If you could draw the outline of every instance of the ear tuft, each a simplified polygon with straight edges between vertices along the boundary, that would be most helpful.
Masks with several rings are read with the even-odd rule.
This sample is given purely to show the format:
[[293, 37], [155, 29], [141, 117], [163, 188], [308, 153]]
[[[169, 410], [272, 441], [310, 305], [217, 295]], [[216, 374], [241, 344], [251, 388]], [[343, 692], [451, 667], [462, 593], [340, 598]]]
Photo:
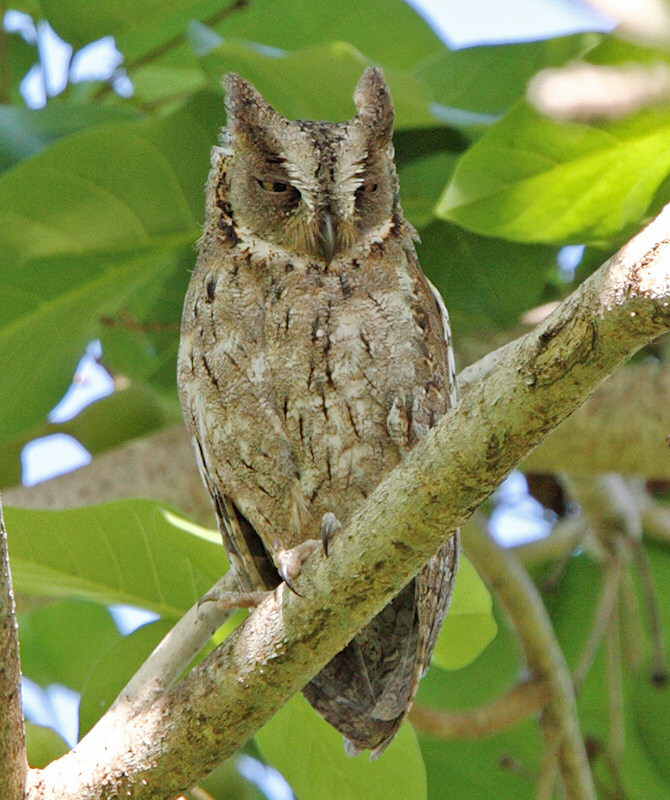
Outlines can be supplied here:
[[224, 76], [223, 84], [226, 95], [225, 102], [227, 114], [227, 127], [234, 132], [247, 129], [251, 126], [261, 125], [266, 126], [272, 121], [280, 117], [252, 84], [234, 73], [228, 73]]
[[361, 120], [371, 127], [375, 138], [381, 143], [390, 143], [393, 131], [394, 109], [389, 89], [381, 69], [377, 67], [367, 67], [357, 85], [354, 94], [354, 102], [358, 112], [355, 119]]

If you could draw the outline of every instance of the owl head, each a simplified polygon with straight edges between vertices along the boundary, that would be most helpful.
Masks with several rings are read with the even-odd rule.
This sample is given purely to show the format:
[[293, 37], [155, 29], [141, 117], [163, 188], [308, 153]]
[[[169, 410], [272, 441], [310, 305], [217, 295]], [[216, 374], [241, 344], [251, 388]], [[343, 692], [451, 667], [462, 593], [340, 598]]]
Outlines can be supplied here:
[[377, 68], [367, 68], [355, 89], [354, 100], [357, 112], [351, 120], [339, 123], [287, 119], [275, 111], [251, 84], [233, 73], [225, 77], [228, 138], [232, 151], [232, 161], [226, 175], [226, 194], [236, 226], [299, 254], [328, 263], [340, 255], [351, 254], [377, 229], [390, 219], [398, 204], [398, 183], [393, 158], [393, 105], [382, 71]]

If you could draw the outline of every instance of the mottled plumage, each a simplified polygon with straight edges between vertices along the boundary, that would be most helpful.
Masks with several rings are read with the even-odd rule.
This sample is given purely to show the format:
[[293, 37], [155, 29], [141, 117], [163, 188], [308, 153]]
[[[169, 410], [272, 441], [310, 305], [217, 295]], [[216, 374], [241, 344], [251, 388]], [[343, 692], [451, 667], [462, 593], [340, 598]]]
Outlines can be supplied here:
[[[192, 436], [202, 476], [212, 498], [227, 551], [241, 591], [270, 589], [279, 584], [278, 553], [319, 537], [324, 513], [330, 530], [348, 521], [354, 510], [455, 401], [454, 371], [446, 309], [420, 269], [413, 243], [415, 232], [401, 214], [392, 145], [393, 107], [381, 70], [367, 69], [353, 96], [358, 113], [346, 123], [289, 121], [274, 111], [251, 85], [233, 74], [226, 78], [228, 127], [214, 151], [208, 184], [205, 228], [184, 308], [179, 363], [180, 396], [187, 428]], [[377, 755], [387, 746], [405, 717], [429, 659], [449, 601], [458, 558], [458, 541], [455, 535], [419, 574], [304, 690], [307, 700], [346, 737], [348, 753], [369, 747]]]

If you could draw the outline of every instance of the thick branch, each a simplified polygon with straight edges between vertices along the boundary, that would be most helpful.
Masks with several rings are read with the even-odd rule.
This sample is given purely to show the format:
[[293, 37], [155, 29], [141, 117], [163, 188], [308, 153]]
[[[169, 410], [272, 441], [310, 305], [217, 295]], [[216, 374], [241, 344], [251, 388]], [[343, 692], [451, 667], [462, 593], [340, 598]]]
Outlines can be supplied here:
[[[109, 800], [132, 793], [134, 799], [170, 797], [192, 785], [235, 751], [389, 602], [444, 541], [445, 533], [461, 525], [519, 461], [634, 352], [670, 327], [670, 250], [664, 240], [670, 225], [670, 209], [666, 209], [659, 218], [589, 279], [535, 331], [522, 338], [501, 359], [494, 369], [463, 398], [375, 491], [333, 541], [329, 558], [319, 555], [308, 560], [298, 582], [302, 597], [286, 591], [283, 584], [218, 648], [150, 708], [116, 731], [103, 721], [73, 751], [38, 774], [30, 798], [58, 798], [62, 800]], [[552, 707], [548, 725], [560, 725], [563, 717]]]
[[22, 800], [28, 768], [25, 746], [25, 739], [20, 689], [21, 677], [15, 608], [8, 554], [7, 539], [1, 503], [0, 504], [0, 787], [3, 800]]

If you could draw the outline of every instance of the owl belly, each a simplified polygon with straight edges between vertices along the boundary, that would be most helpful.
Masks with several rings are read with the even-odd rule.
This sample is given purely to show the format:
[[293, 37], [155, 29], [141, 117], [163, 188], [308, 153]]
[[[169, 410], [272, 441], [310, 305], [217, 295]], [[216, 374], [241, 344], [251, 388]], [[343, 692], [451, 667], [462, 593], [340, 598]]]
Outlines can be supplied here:
[[[401, 450], [388, 431], [387, 420], [395, 398], [406, 399], [420, 380], [415, 365], [420, 357], [418, 352], [412, 352], [412, 337], [416, 338], [415, 330], [398, 331], [398, 314], [390, 318], [374, 301], [361, 293], [347, 297], [329, 291], [327, 287], [318, 287], [306, 295], [302, 286], [300, 304], [293, 302], [291, 291], [269, 309], [267, 317], [274, 343], [268, 352], [268, 366], [273, 376], [276, 408], [285, 421], [285, 430], [298, 468], [301, 488], [312, 517], [313, 530], [301, 533], [301, 539], [318, 535], [318, 527], [322, 514], [330, 510], [344, 524], [358, 505], [399, 462]], [[392, 342], [404, 342], [400, 354]]]

